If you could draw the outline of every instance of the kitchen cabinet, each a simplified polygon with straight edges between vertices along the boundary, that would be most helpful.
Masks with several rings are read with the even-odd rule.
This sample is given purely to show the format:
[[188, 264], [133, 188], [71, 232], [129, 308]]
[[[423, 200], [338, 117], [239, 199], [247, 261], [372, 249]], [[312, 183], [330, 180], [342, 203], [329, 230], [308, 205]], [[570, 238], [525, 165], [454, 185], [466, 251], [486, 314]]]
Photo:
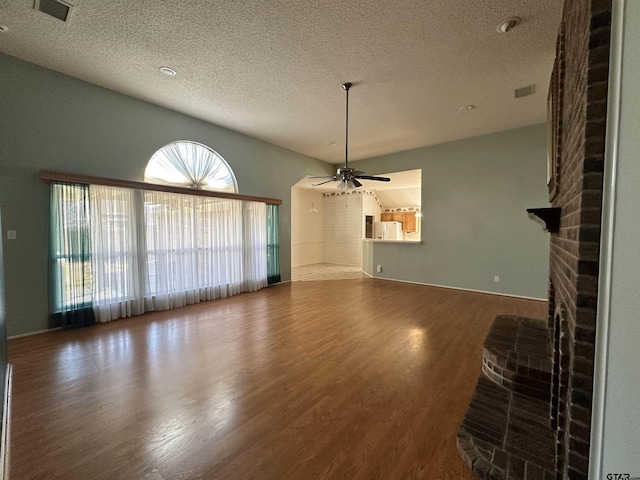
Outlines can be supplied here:
[[416, 232], [416, 212], [404, 212], [402, 226], [403, 224], [403, 232], [409, 233]]
[[386, 213], [381, 213], [381, 221], [393, 221], [402, 223], [404, 219], [404, 214], [401, 212], [390, 212]]
[[387, 212], [385, 213], [381, 213], [381, 221], [385, 222], [390, 221], [401, 222], [403, 226], [402, 228], [403, 232], [412, 233], [417, 231], [416, 218], [416, 212]]
[[404, 223], [404, 213], [400, 212], [393, 212], [392, 215], [392, 221], [403, 223]]

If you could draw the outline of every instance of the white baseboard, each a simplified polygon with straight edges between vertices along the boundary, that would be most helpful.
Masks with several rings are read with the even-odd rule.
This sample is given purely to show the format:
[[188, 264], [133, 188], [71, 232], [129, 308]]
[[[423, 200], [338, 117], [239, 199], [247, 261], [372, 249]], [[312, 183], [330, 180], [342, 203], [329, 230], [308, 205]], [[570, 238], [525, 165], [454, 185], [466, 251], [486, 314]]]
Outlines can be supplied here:
[[49, 329], [41, 330], [40, 330], [32, 332], [21, 334], [9, 336], [7, 338], [8, 340], [25, 337], [42, 334], [45, 333], [61, 329], [61, 327], [57, 327]]
[[450, 289], [469, 292], [485, 294], [508, 297], [536, 301], [546, 302], [549, 300], [546, 298], [530, 297], [526, 296], [502, 293], [479, 290], [473, 289], [449, 286], [413, 281], [379, 277], [371, 277], [380, 280], [384, 280], [428, 286], [440, 288]]

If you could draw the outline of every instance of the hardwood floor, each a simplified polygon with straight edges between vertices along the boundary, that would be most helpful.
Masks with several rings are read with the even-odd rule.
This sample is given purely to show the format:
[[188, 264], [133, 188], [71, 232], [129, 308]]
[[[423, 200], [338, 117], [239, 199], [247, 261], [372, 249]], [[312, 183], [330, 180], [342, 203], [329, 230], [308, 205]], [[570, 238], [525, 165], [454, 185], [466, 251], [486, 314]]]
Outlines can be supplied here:
[[153, 480], [220, 479], [472, 479], [456, 450], [455, 438], [480, 371], [482, 340], [497, 314], [518, 314], [544, 318], [547, 303], [379, 280], [351, 280], [290, 283], [195, 306], [122, 320], [73, 331], [58, 331], [9, 341], [9, 359], [14, 368], [11, 462], [11, 479], [136, 479]]

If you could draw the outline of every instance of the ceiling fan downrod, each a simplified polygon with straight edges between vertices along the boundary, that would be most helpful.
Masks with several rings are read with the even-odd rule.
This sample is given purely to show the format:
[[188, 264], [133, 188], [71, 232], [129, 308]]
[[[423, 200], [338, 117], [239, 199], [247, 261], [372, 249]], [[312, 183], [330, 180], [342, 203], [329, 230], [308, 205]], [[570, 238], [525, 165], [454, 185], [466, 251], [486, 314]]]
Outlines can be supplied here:
[[339, 182], [338, 188], [346, 190], [353, 188], [358, 188], [363, 186], [359, 179], [387, 182], [389, 182], [391, 178], [377, 176], [365, 175], [364, 172], [348, 166], [348, 139], [349, 117], [349, 91], [353, 84], [349, 82], [341, 85], [346, 93], [345, 137], [345, 163], [343, 168], [337, 168], [336, 175], [314, 176], [308, 178], [328, 179], [326, 181], [313, 185], [318, 186], [334, 181]]
[[342, 84], [342, 88], [346, 91], [346, 112], [345, 119], [346, 117], [345, 139], [345, 169], [349, 168], [348, 167], [348, 139], [349, 117], [349, 91], [352, 86], [352, 83], [349, 82]]

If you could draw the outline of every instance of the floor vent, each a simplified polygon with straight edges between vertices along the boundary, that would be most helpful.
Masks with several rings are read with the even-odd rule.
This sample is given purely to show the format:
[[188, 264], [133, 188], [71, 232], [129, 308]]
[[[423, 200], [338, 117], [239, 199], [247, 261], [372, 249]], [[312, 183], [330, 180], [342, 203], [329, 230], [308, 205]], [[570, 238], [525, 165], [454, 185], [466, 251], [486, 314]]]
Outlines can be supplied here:
[[68, 4], [58, 0], [35, 0], [34, 9], [38, 10], [62, 21], [66, 23], [69, 17], [72, 6]]
[[516, 89], [514, 91], [515, 98], [519, 98], [531, 95], [535, 93], [535, 84], [534, 84], [527, 86]]

